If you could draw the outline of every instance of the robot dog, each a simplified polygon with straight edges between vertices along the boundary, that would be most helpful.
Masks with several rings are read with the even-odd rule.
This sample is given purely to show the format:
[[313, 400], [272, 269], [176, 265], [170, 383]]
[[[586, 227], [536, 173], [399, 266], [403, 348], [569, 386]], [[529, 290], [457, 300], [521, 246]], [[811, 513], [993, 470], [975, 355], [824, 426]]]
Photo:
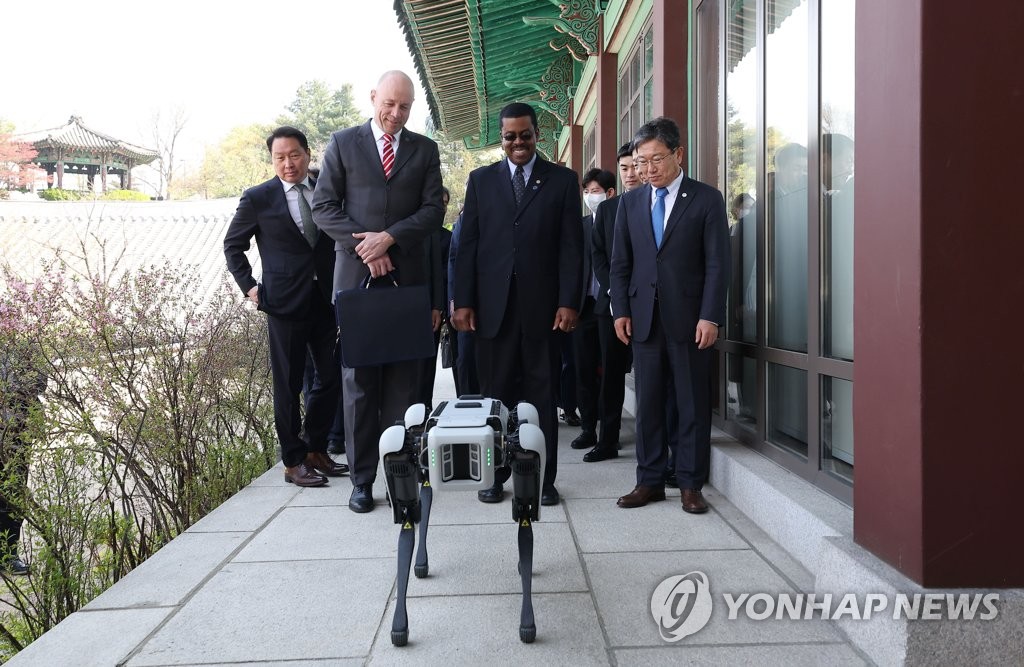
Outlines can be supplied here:
[[545, 460], [545, 444], [536, 408], [528, 403], [520, 403], [510, 412], [499, 400], [480, 396], [463, 396], [456, 400], [443, 402], [428, 415], [423, 404], [412, 405], [405, 413], [404, 423], [389, 427], [380, 438], [380, 455], [395, 523], [401, 525], [398, 546], [398, 583], [396, 607], [390, 639], [395, 646], [404, 646], [408, 640], [408, 621], [406, 603], [410, 567], [415, 543], [415, 525], [419, 523], [420, 543], [416, 556], [415, 576], [425, 578], [429, 570], [426, 542], [433, 490], [477, 491], [493, 487], [498, 470], [511, 471], [513, 497], [511, 518], [518, 523], [519, 570], [523, 593], [519, 633], [522, 643], [532, 643], [536, 636], [531, 591], [533, 548], [532, 522], [539, 520], [541, 491]]

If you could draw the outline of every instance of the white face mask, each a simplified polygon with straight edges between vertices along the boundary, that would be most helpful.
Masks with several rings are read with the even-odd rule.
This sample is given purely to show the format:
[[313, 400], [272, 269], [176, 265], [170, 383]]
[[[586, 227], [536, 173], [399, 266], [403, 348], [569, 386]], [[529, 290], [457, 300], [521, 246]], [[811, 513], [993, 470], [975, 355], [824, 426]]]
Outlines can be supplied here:
[[603, 192], [601, 193], [584, 193], [584, 200], [585, 203], [592, 213], [596, 213], [599, 204], [607, 199], [607, 194]]

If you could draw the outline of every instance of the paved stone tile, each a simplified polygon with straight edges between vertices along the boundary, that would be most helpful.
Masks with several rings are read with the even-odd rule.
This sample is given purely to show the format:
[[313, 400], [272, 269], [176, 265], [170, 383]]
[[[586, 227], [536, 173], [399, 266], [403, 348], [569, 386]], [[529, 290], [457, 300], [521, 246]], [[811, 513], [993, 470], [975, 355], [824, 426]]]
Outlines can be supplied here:
[[129, 667], [164, 665], [191, 665], [204, 663], [334, 659], [367, 657], [394, 581], [394, 563], [388, 558], [343, 561], [300, 561], [273, 563], [232, 563], [221, 570], [155, 635], [129, 663]]
[[656, 646], [664, 644], [650, 610], [650, 598], [658, 584], [669, 576], [697, 571], [705, 573], [709, 580], [713, 602], [713, 614], [706, 627], [682, 641], [692, 644], [764, 644], [810, 642], [842, 642], [841, 636], [831, 623], [818, 620], [750, 620], [741, 612], [736, 620], [727, 619], [728, 610], [722, 594], [795, 592], [763, 559], [751, 550], [713, 551], [649, 552], [625, 554], [584, 554], [584, 560], [602, 618], [613, 647]]
[[235, 562], [345, 559], [360, 558], [392, 558], [396, 555], [399, 527], [391, 522], [390, 510], [379, 508], [372, 513], [358, 514], [351, 512], [345, 507], [286, 507], [254, 537], [235, 558]]
[[218, 507], [191, 527], [185, 532], [232, 532], [256, 530], [297, 494], [300, 490], [292, 485], [285, 485], [282, 480], [281, 486], [273, 487], [246, 487]]
[[283, 464], [279, 461], [276, 465], [272, 467], [255, 480], [248, 486], [281, 486], [286, 483], [283, 480]]
[[692, 665], [734, 667], [739, 666], [762, 667], [817, 667], [824, 664], [833, 667], [854, 667], [868, 664], [847, 644], [795, 644], [764, 646], [687, 646], [685, 637], [679, 645], [642, 649], [622, 649], [613, 651], [619, 667], [675, 667], [679, 665]]
[[[426, 596], [480, 594], [521, 592], [521, 579], [518, 573], [517, 524], [502, 525], [450, 526], [430, 527], [427, 541], [431, 574], [422, 580], [411, 575], [409, 596]], [[588, 590], [579, 559], [567, 523], [535, 523], [534, 528], [534, 563], [533, 590], [537, 592], [583, 592]]]
[[592, 498], [610, 499], [614, 508], [614, 500], [630, 491], [635, 485], [635, 478], [636, 463], [634, 459], [620, 454], [619, 458], [595, 463], [583, 463], [559, 466], [557, 485], [562, 495], [569, 499]]
[[664, 501], [652, 503], [642, 508], [624, 509], [617, 507], [613, 500], [601, 499], [566, 500], [567, 510], [581, 551], [585, 553], [603, 552], [659, 551], [705, 549], [745, 549], [750, 547], [715, 511], [700, 515], [687, 514], [681, 510], [677, 491], [675, 496], [670, 496]]
[[27, 647], [5, 664], [12, 667], [70, 666], [81, 667], [107, 667], [118, 664], [163, 621], [166, 616], [173, 612], [172, 608], [109, 610], [90, 612], [80, 612], [73, 614]]
[[412, 598], [408, 600], [409, 626], [409, 644], [398, 649], [390, 643], [390, 633], [395, 604], [389, 605], [374, 647], [371, 665], [471, 665], [475, 667], [484, 664], [517, 665], [609, 665], [609, 659], [590, 595], [570, 593], [533, 595], [538, 638], [531, 644], [521, 643], [518, 633], [521, 599], [518, 595]]
[[176, 605], [238, 547], [251, 534], [247, 533], [184, 533], [165, 546], [118, 582], [117, 586], [111, 587], [83, 608], [89, 610], [132, 607], [147, 607]]
[[[515, 527], [512, 517], [511, 482], [504, 485], [505, 491], [504, 500], [500, 503], [483, 503], [478, 500], [475, 491], [434, 491], [429, 525], [507, 524]], [[566, 522], [565, 509], [560, 505], [542, 507], [540, 516], [543, 523]]]

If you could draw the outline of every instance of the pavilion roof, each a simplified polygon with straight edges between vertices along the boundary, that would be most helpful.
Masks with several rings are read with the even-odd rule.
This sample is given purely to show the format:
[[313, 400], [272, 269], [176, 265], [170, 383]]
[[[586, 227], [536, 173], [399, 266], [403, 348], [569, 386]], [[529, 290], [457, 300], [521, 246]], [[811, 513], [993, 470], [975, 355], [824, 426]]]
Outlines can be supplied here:
[[147, 164], [158, 158], [158, 153], [153, 150], [135, 145], [115, 138], [86, 126], [78, 116], [71, 116], [67, 124], [61, 127], [42, 130], [18, 135], [17, 139], [24, 142], [32, 143], [37, 150], [45, 148], [61, 148], [94, 152], [104, 152], [119, 155], [132, 160], [137, 164]]

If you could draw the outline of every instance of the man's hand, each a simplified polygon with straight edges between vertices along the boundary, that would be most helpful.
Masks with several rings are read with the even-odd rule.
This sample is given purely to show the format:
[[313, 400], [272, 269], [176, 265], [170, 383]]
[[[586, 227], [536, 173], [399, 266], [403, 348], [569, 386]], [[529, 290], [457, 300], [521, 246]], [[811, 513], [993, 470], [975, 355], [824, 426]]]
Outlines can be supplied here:
[[575, 329], [578, 315], [575, 309], [564, 307], [560, 307], [556, 312], [552, 330], [560, 330], [564, 332], [570, 332]]
[[474, 309], [469, 307], [455, 308], [452, 318], [452, 323], [457, 331], [464, 332], [476, 331], [475, 314]]
[[353, 237], [361, 240], [355, 248], [356, 254], [367, 264], [386, 255], [387, 251], [395, 242], [394, 238], [387, 232], [369, 232], [353, 233]]
[[631, 317], [621, 317], [614, 320], [614, 327], [616, 335], [621, 342], [626, 345], [630, 344], [632, 333]]
[[253, 303], [258, 306], [259, 305], [258, 294], [258, 285], [251, 288], [247, 293], [247, 298]]
[[394, 269], [394, 267], [389, 256], [385, 254], [385, 255], [375, 260], [365, 262], [369, 269], [372, 278], [377, 278], [386, 275]]
[[439, 330], [442, 322], [442, 315], [441, 311], [437, 309], [433, 309], [431, 312], [432, 325], [432, 329], [435, 333]]
[[718, 325], [706, 320], [700, 319], [697, 324], [695, 338], [698, 348], [702, 350], [713, 346], [718, 337]]

